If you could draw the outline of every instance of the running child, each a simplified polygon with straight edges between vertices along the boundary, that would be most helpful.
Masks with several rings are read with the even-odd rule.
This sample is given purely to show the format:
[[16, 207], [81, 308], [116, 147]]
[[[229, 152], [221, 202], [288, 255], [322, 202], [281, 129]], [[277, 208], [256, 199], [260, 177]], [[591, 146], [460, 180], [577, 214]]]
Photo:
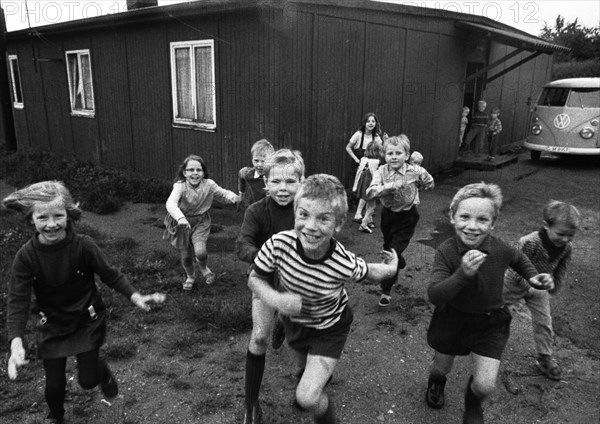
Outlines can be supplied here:
[[192, 155], [186, 157], [179, 167], [173, 189], [166, 203], [167, 215], [165, 219], [165, 231], [162, 238], [170, 240], [171, 244], [181, 252], [181, 262], [186, 274], [186, 279], [182, 286], [184, 290], [192, 290], [195, 281], [194, 258], [207, 284], [212, 284], [217, 278], [207, 265], [208, 256], [207, 249], [207, 240], [210, 233], [211, 219], [209, 211], [214, 199], [223, 203], [234, 204], [240, 202], [240, 197], [231, 191], [222, 188], [210, 178], [204, 161], [200, 156]]
[[457, 192], [451, 202], [449, 213], [456, 235], [440, 245], [435, 254], [428, 291], [429, 300], [436, 306], [427, 333], [427, 342], [435, 351], [426, 393], [426, 402], [431, 408], [440, 409], [445, 405], [444, 390], [448, 374], [451, 370], [456, 355], [471, 355], [472, 375], [467, 383], [463, 424], [483, 423], [482, 401], [492, 393], [495, 387], [502, 354], [509, 336], [511, 316], [502, 298], [504, 272], [510, 266], [533, 287], [542, 290], [551, 290], [554, 285], [550, 274], [539, 274], [526, 256], [517, 249], [506, 244], [491, 234], [498, 217], [502, 202], [501, 190], [497, 185], [482, 183], [466, 185]]
[[[240, 232], [236, 242], [236, 252], [239, 259], [252, 264], [263, 244], [272, 236], [278, 232], [294, 228], [294, 197], [304, 177], [305, 168], [303, 159], [300, 152], [282, 148], [267, 157], [264, 167], [264, 173], [267, 183], [268, 196], [254, 203], [246, 210]], [[268, 343], [268, 339], [272, 331], [272, 347], [278, 350], [285, 338], [283, 324], [276, 316], [276, 310], [269, 306], [253, 293], [252, 300], [252, 317], [253, 327], [246, 357], [245, 404], [245, 413], [244, 424], [260, 424], [262, 413], [258, 400], [265, 366], [265, 359]]]
[[375, 226], [373, 219], [376, 207], [376, 199], [369, 199], [366, 192], [372, 181], [373, 176], [381, 164], [382, 156], [382, 146], [380, 142], [376, 140], [368, 144], [364, 155], [361, 159], [357, 170], [353, 187], [353, 193], [363, 201], [365, 202], [366, 206], [365, 212], [358, 230], [370, 234]]
[[[301, 376], [296, 391], [296, 400], [300, 407], [311, 411], [316, 423], [324, 424], [337, 423], [332, 401], [323, 390], [340, 357], [348, 335], [353, 318], [344, 284], [348, 282], [359, 282], [367, 279], [375, 281], [390, 277], [396, 272], [398, 258], [394, 250], [382, 252], [384, 264], [366, 264], [363, 259], [346, 250], [333, 236], [343, 228], [348, 209], [345, 189], [337, 178], [329, 175], [318, 174], [308, 177], [297, 193], [294, 201], [295, 219], [294, 230], [281, 232], [270, 238], [261, 248], [256, 258], [248, 283], [254, 294], [270, 307], [279, 311], [284, 320], [286, 337], [296, 356]], [[276, 272], [280, 278], [278, 290], [272, 286], [272, 277]]]
[[400, 269], [405, 268], [406, 262], [402, 254], [407, 247], [415, 231], [419, 218], [417, 207], [420, 202], [419, 195], [419, 189], [434, 189], [434, 178], [422, 167], [406, 163], [410, 153], [410, 142], [405, 134], [389, 137], [384, 144], [384, 148], [386, 164], [380, 167], [373, 176], [373, 180], [366, 194], [371, 198], [378, 197], [383, 205], [381, 216], [381, 229], [384, 241], [383, 250], [395, 249], [399, 257], [398, 268], [395, 274], [381, 282], [381, 294], [379, 305], [385, 307], [391, 303], [391, 288], [396, 281]]
[[558, 293], [563, 286], [567, 268], [571, 258], [572, 250], [571, 241], [579, 228], [580, 220], [580, 213], [576, 207], [564, 202], [552, 200], [543, 208], [543, 227], [521, 238], [518, 243], [518, 249], [529, 258], [538, 271], [549, 273], [553, 276], [554, 284], [554, 289], [547, 291], [533, 288], [520, 276], [511, 269], [507, 270], [504, 277], [504, 299], [506, 303], [513, 304], [524, 300], [531, 313], [533, 332], [537, 355], [537, 364], [540, 369], [547, 377], [557, 380], [562, 379], [562, 369], [553, 356], [553, 333], [550, 303], [550, 296]]
[[81, 211], [62, 182], [46, 181], [30, 185], [7, 196], [2, 202], [3, 206], [21, 212], [26, 220], [34, 226], [36, 234], [17, 251], [12, 267], [13, 275], [8, 284], [7, 313], [7, 327], [10, 346], [10, 357], [8, 361], [8, 375], [11, 380], [17, 379], [17, 369], [27, 363], [23, 340], [29, 315], [33, 292], [35, 299], [33, 309], [38, 314], [37, 333], [38, 358], [42, 359], [45, 372], [45, 398], [50, 411], [48, 417], [56, 423], [63, 423], [65, 411], [64, 405], [66, 387], [66, 359], [70, 356], [77, 356], [78, 380], [83, 389], [92, 389], [98, 385], [107, 399], [118, 395], [117, 382], [105, 361], [99, 357], [99, 350], [105, 339], [106, 331], [106, 316], [105, 307], [94, 278], [97, 274], [103, 283], [127, 297], [134, 305], [148, 312], [151, 302], [162, 303], [165, 298], [164, 294], [143, 295], [134, 289], [123, 274], [109, 265], [101, 251], [91, 238], [74, 233], [73, 223], [81, 217]]
[[251, 147], [252, 163], [253, 167], [243, 167], [238, 173], [238, 191], [241, 198], [240, 205], [240, 209], [244, 210], [253, 203], [265, 197], [267, 192], [266, 188], [264, 171], [265, 161], [268, 155], [275, 151], [272, 145], [267, 139], [262, 139], [255, 142]]

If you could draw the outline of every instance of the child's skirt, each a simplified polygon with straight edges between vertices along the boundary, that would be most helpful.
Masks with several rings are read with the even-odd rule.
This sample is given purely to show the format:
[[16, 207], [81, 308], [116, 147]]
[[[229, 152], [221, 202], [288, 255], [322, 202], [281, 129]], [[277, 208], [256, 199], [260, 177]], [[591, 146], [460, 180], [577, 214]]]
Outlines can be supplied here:
[[369, 200], [367, 197], [366, 192], [372, 181], [372, 174], [366, 166], [362, 172], [357, 183], [357, 187], [355, 192], [355, 196], [360, 199]]
[[191, 230], [184, 226], [179, 226], [175, 220], [168, 213], [164, 220], [165, 229], [163, 233], [163, 240], [169, 240], [173, 247], [179, 250], [192, 249], [195, 242], [206, 242], [210, 234], [211, 218], [209, 212], [203, 213], [205, 214], [185, 216], [191, 226]]

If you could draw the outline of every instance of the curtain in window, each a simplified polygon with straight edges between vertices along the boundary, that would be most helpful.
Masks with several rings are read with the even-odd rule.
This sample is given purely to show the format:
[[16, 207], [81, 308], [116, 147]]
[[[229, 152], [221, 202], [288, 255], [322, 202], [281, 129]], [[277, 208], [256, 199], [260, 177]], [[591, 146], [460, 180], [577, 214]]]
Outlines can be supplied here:
[[79, 75], [77, 63], [77, 54], [67, 54], [68, 62], [68, 69], [70, 81], [70, 93], [71, 97], [70, 101], [72, 110], [80, 109], [80, 104], [78, 107], [78, 97]]
[[91, 71], [90, 56], [87, 54], [80, 55], [81, 61], [81, 71], [80, 92], [81, 96], [80, 100], [82, 104], [82, 109], [93, 110], [94, 108], [94, 102], [92, 86]]
[[177, 101], [177, 118], [194, 119], [195, 115], [193, 106], [191, 93], [192, 89], [191, 72], [191, 67], [190, 48], [175, 48], [176, 79]]
[[196, 91], [197, 115], [198, 121], [203, 123], [214, 124], [213, 113], [214, 85], [212, 67], [211, 47], [195, 47], [196, 76]]

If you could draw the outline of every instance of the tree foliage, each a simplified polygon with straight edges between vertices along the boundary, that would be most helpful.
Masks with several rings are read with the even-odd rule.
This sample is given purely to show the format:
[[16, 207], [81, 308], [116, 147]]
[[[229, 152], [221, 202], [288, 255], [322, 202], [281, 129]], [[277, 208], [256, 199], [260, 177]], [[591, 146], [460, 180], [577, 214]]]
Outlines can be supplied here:
[[553, 26], [549, 26], [546, 22], [540, 33], [540, 37], [555, 44], [561, 45], [570, 48], [571, 52], [558, 52], [555, 57], [557, 62], [582, 61], [593, 59], [600, 60], [600, 27], [588, 27], [580, 25], [577, 19], [572, 22], [565, 22], [565, 18], [558, 14]]

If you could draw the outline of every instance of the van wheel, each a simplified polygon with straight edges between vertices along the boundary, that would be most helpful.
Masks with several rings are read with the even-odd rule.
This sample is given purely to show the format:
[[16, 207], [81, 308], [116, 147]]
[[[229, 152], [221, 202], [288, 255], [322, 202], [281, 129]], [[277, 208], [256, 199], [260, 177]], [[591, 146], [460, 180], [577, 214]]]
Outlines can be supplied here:
[[537, 162], [540, 160], [541, 154], [543, 152], [532, 150], [530, 152], [531, 160], [535, 162]]

